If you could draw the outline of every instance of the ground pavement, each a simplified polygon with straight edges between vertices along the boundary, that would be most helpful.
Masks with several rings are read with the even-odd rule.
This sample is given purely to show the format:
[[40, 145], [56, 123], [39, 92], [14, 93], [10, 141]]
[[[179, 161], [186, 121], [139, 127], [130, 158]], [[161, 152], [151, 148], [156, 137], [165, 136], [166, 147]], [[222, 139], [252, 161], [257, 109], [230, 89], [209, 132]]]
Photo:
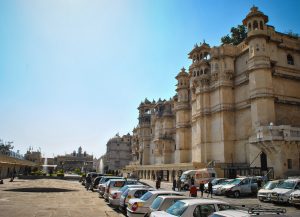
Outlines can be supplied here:
[[[103, 199], [98, 198], [98, 194], [94, 192], [88, 191], [77, 181], [71, 181], [51, 179], [45, 179], [27, 180], [17, 179], [13, 182], [8, 182], [8, 178], [0, 186], [0, 217], [84, 217], [111, 217], [124, 216], [111, 209]], [[62, 191], [60, 192], [52, 192], [54, 191]]]

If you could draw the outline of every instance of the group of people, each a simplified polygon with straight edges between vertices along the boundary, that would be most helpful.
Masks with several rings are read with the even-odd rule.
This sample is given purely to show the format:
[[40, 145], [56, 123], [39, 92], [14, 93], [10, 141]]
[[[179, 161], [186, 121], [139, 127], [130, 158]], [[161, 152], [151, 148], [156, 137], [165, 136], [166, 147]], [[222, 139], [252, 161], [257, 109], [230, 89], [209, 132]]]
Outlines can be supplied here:
[[[192, 177], [188, 179], [188, 182], [190, 194], [191, 197], [197, 197], [198, 190], [196, 186], [195, 187], [195, 182], [194, 177]], [[179, 176], [179, 178], [178, 179], [174, 178], [173, 183], [173, 188], [171, 188], [175, 191], [177, 187], [178, 192], [179, 191], [181, 191], [182, 183]], [[213, 186], [211, 181], [209, 181], [208, 184], [208, 192], [207, 197], [211, 196], [212, 199], [212, 192], [213, 194], [212, 187]], [[199, 186], [199, 190], [201, 193], [201, 197], [203, 197], [204, 187], [205, 182], [203, 181], [201, 181]]]

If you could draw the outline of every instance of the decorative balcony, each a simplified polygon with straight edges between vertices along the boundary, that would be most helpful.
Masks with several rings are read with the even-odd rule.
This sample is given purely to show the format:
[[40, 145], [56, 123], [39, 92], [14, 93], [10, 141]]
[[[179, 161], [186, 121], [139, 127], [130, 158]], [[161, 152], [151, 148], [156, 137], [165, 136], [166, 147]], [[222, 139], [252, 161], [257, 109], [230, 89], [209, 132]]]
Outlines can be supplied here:
[[275, 126], [271, 125], [269, 126], [260, 126], [255, 129], [256, 135], [254, 135], [249, 138], [249, 142], [252, 143], [256, 143], [272, 141], [300, 141], [300, 128], [296, 127], [292, 127], [289, 125], [285, 125]]

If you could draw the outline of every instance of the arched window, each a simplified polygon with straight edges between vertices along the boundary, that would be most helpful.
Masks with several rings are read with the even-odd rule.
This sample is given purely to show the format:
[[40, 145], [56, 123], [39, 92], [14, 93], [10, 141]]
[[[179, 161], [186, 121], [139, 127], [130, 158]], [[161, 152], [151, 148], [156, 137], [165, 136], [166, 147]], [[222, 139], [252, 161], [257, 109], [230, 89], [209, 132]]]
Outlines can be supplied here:
[[287, 56], [287, 63], [290, 65], [294, 65], [294, 61], [292, 56], [289, 54]]
[[204, 74], [208, 74], [209, 70], [207, 67], [204, 71]]
[[251, 31], [251, 23], [249, 21], [248, 26], [248, 30]]
[[196, 72], [194, 70], [193, 74], [194, 78], [196, 76]]
[[253, 28], [254, 30], [258, 29], [258, 23], [255, 19], [253, 23]]
[[200, 61], [203, 57], [202, 52], [200, 55]]
[[260, 29], [263, 30], [263, 21], [260, 21]]
[[198, 72], [197, 70], [197, 76], [201, 75], [200, 74], [199, 70]]

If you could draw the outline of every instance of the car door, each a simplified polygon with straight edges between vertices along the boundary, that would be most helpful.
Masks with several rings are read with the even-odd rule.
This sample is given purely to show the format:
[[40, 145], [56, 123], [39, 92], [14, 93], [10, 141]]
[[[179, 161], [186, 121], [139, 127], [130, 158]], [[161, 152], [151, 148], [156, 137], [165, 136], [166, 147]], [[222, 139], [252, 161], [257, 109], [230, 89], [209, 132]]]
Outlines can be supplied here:
[[207, 217], [212, 214], [212, 213], [216, 211], [215, 208], [214, 204], [204, 204], [200, 205], [197, 205], [193, 212], [193, 217]]
[[250, 179], [248, 178], [244, 179], [243, 179], [240, 184], [241, 192], [239, 193], [243, 194], [247, 194], [251, 193], [251, 190]]

